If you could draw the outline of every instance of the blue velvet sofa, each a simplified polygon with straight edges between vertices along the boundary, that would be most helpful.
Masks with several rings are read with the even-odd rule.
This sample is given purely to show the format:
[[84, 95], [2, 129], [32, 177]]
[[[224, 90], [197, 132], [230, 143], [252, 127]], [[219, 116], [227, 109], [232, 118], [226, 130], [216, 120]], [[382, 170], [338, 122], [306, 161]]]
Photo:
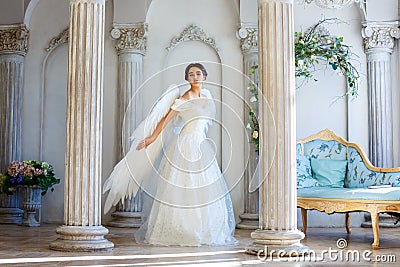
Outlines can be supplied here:
[[384, 212], [400, 213], [400, 168], [379, 168], [372, 165], [362, 150], [357, 144], [348, 142], [327, 129], [297, 142], [296, 150], [297, 154], [296, 160], [297, 168], [297, 204], [301, 209], [303, 224], [303, 232], [306, 233], [307, 227], [307, 210], [316, 210], [330, 214], [337, 212], [346, 213], [346, 230], [350, 234], [350, 211], [363, 211], [370, 212], [374, 239], [372, 249], [378, 249], [379, 245], [379, 213]]

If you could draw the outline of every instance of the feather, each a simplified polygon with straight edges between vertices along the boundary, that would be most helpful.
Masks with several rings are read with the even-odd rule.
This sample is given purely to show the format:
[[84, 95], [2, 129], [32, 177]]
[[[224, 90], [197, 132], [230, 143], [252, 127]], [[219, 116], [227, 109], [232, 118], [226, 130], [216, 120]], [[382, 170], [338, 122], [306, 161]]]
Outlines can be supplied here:
[[[121, 200], [123, 204], [125, 199], [135, 197], [143, 180], [150, 176], [152, 172], [153, 165], [160, 153], [162, 148], [162, 140], [161, 135], [150, 145], [146, 149], [136, 150], [137, 143], [149, 136], [150, 136], [161, 120], [168, 112], [171, 106], [179, 96], [179, 88], [175, 85], [171, 85], [166, 91], [158, 100], [145, 120], [140, 123], [131, 136], [132, 143], [130, 149], [124, 157], [114, 168], [108, 179], [105, 182], [103, 186], [103, 193], [109, 191], [105, 204], [104, 209], [105, 214]], [[164, 131], [169, 129], [164, 128]]]

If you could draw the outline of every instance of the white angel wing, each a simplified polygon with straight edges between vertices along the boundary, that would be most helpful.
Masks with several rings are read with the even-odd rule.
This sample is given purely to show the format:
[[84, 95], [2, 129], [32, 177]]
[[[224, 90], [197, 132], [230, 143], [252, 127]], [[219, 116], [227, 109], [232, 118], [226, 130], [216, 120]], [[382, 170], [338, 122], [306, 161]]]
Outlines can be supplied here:
[[160, 96], [152, 108], [149, 115], [141, 122], [135, 130], [130, 138], [132, 141], [132, 146], [136, 144], [145, 138], [151, 135], [159, 122], [167, 113], [169, 109], [174, 102], [179, 96], [179, 90], [178, 85], [174, 84], [169, 86], [165, 92], [165, 93]]
[[131, 136], [132, 142], [130, 149], [122, 160], [115, 166], [113, 171], [110, 176], [105, 182], [103, 186], [103, 193], [109, 191], [109, 193], [105, 203], [104, 210], [105, 214], [120, 201], [124, 202], [125, 198], [135, 196], [143, 180], [150, 176], [153, 169], [153, 165], [160, 153], [162, 148], [162, 138], [160, 138], [161, 134], [152, 144], [145, 149], [139, 150], [135, 150], [138, 142], [151, 135], [161, 119], [166, 115], [175, 99], [179, 97], [179, 89], [176, 85], [172, 85], [167, 90], [158, 100], [145, 120], [140, 123]]

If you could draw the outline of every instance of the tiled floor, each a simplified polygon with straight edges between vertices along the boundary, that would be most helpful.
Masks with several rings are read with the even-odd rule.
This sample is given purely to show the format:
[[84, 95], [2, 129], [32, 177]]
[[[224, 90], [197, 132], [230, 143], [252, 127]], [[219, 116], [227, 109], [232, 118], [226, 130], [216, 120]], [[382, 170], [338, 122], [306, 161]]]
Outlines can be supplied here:
[[[133, 236], [134, 230], [121, 228], [109, 228], [110, 234], [106, 237], [116, 245], [112, 252], [73, 253], [52, 251], [48, 247], [49, 243], [58, 237], [55, 231], [57, 225], [45, 224], [40, 227], [29, 228], [15, 225], [0, 225], [0, 266], [125, 266], [266, 266], [271, 264], [271, 258], [259, 259], [255, 256], [244, 253], [245, 248], [252, 243], [249, 230], [237, 230], [235, 235], [239, 242], [237, 246], [215, 247], [204, 246], [200, 247], [162, 247], [139, 245], [135, 243]], [[347, 235], [344, 228], [310, 228], [306, 239], [301, 242], [312, 250], [311, 258], [289, 258], [279, 259], [275, 257], [273, 261], [273, 266], [317, 266], [321, 265], [364, 266], [400, 265], [400, 229], [381, 229], [381, 242], [380, 249], [376, 251], [371, 251], [372, 235], [372, 229], [354, 228], [351, 235]], [[337, 240], [343, 237], [348, 246], [344, 249], [337, 248]], [[383, 260], [390, 263], [382, 263]]]

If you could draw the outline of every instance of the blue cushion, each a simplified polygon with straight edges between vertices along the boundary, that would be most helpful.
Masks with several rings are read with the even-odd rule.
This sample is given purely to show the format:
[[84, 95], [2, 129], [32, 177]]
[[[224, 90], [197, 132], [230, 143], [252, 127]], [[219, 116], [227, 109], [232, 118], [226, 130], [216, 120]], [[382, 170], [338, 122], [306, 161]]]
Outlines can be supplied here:
[[344, 183], [346, 174], [347, 161], [345, 160], [318, 159], [311, 158], [311, 165], [313, 176], [319, 183], [321, 186], [338, 187], [344, 187]]
[[305, 188], [310, 187], [319, 186], [319, 184], [317, 180], [312, 177], [311, 165], [310, 160], [309, 158], [303, 155], [297, 153], [296, 157], [296, 161], [297, 181], [297, 188]]

